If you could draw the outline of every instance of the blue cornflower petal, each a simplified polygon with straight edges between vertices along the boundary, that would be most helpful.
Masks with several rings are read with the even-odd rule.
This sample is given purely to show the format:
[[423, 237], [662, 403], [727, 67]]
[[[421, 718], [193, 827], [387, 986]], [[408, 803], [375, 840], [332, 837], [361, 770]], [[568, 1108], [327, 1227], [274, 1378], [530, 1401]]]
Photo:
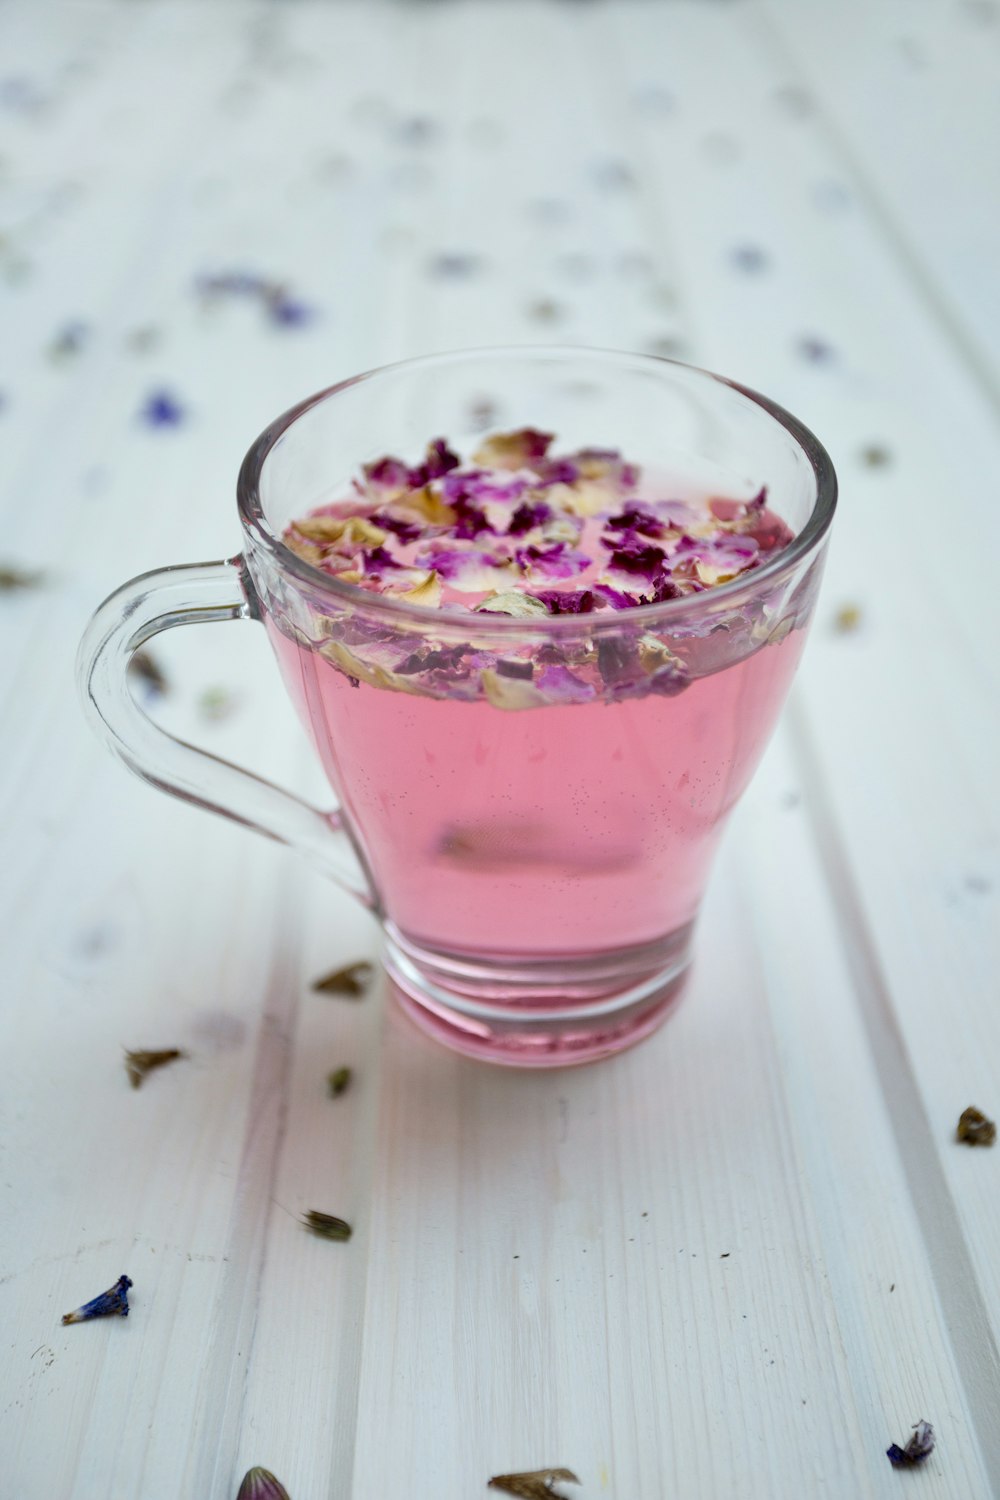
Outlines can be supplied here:
[[141, 420], [147, 425], [153, 427], [178, 426], [186, 419], [186, 410], [166, 389], [150, 393], [140, 413]]
[[95, 1318], [114, 1315], [127, 1317], [129, 1312], [128, 1291], [133, 1284], [130, 1278], [123, 1274], [111, 1288], [94, 1299], [62, 1317], [62, 1325], [91, 1320]]

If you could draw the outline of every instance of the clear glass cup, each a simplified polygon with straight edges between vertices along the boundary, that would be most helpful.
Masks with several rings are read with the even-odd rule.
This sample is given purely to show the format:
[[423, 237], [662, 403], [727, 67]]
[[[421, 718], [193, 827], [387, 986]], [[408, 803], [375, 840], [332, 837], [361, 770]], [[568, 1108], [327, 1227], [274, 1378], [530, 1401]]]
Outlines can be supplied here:
[[[650, 1033], [668, 1013], [690, 962], [692, 934], [720, 831], [763, 752], [799, 659], [816, 597], [837, 487], [830, 459], [812, 435], [775, 403], [708, 372], [652, 357], [568, 348], [529, 348], [437, 355], [375, 370], [312, 396], [270, 425], [245, 456], [236, 488], [245, 550], [230, 561], [167, 568], [128, 582], [100, 607], [81, 644], [79, 672], [89, 718], [124, 762], [150, 783], [295, 847], [378, 915], [384, 934], [384, 961], [401, 1004], [424, 1030], [461, 1051], [511, 1065], [553, 1066], [606, 1056]], [[477, 446], [485, 410], [495, 431], [530, 426], [556, 433], [559, 448], [612, 447], [665, 482], [662, 493], [747, 499], [767, 484], [770, 507], [794, 530], [795, 541], [749, 574], [699, 594], [633, 610], [528, 619], [407, 604], [333, 579], [286, 548], [281, 537], [289, 521], [347, 494], [360, 465], [390, 452], [413, 462], [438, 435], [465, 455]], [[319, 755], [339, 805], [329, 812], [166, 734], [146, 717], [126, 686], [128, 660], [152, 636], [175, 625], [236, 618], [263, 621], [290, 696]]]

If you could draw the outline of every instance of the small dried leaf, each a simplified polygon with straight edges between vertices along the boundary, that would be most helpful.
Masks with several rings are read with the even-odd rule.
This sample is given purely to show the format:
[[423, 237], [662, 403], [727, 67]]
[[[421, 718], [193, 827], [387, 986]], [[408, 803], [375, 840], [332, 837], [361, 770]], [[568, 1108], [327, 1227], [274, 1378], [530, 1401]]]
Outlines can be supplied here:
[[287, 1490], [271, 1472], [261, 1467], [255, 1467], [246, 1472], [235, 1500], [290, 1500]]
[[34, 570], [24, 569], [13, 563], [0, 563], [0, 592], [10, 592], [33, 589], [39, 587], [44, 583], [46, 575], [41, 570]]
[[346, 1241], [351, 1238], [352, 1228], [347, 1222], [340, 1218], [315, 1210], [308, 1210], [301, 1221], [311, 1231], [321, 1237], [337, 1241]]
[[852, 633], [859, 628], [862, 617], [862, 613], [858, 605], [848, 604], [839, 608], [834, 617], [834, 628], [837, 633], [846, 634]]
[[232, 714], [236, 706], [237, 700], [235, 696], [224, 687], [217, 686], [208, 688], [201, 693], [198, 700], [198, 709], [201, 716], [206, 719], [216, 722], [223, 721]]
[[371, 981], [375, 967], [368, 961], [358, 961], [331, 972], [313, 982], [311, 989], [317, 993], [340, 995], [355, 998], [359, 998], [364, 995]]
[[992, 1146], [996, 1138], [996, 1125], [977, 1108], [970, 1106], [960, 1116], [956, 1129], [956, 1139], [971, 1146], [981, 1145]]
[[180, 1049], [173, 1049], [125, 1051], [125, 1064], [130, 1083], [134, 1089], [138, 1089], [149, 1072], [177, 1060], [184, 1058], [187, 1054]]
[[345, 1065], [329, 1073], [327, 1081], [329, 1090], [332, 1097], [338, 1097], [348, 1088], [352, 1077], [352, 1070]]
[[891, 1463], [897, 1467], [911, 1467], [920, 1464], [930, 1455], [935, 1445], [935, 1437], [931, 1424], [922, 1420], [915, 1424], [912, 1436], [903, 1449], [893, 1442], [885, 1452]]
[[553, 1482], [570, 1482], [578, 1484], [581, 1482], [573, 1472], [565, 1468], [549, 1468], [535, 1471], [496, 1476], [488, 1480], [488, 1487], [494, 1488], [526, 1500], [550, 1500], [558, 1493], [552, 1489]]
[[128, 672], [156, 694], [165, 694], [169, 688], [168, 681], [156, 659], [146, 650], [139, 650], [133, 654], [128, 665]]

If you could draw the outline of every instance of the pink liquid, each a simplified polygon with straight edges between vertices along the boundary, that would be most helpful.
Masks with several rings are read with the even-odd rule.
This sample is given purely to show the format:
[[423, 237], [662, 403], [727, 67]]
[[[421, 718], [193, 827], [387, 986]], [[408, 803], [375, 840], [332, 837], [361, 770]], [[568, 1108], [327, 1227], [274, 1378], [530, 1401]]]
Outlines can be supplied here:
[[496, 959], [578, 957], [655, 942], [694, 921], [722, 824], [745, 788], [765, 747], [799, 658], [805, 634], [802, 629], [690, 684], [682, 693], [509, 711], [480, 702], [418, 696], [350, 682], [342, 672], [268, 623], [282, 672], [335, 791], [355, 830], [391, 922], [411, 941], [442, 952]]

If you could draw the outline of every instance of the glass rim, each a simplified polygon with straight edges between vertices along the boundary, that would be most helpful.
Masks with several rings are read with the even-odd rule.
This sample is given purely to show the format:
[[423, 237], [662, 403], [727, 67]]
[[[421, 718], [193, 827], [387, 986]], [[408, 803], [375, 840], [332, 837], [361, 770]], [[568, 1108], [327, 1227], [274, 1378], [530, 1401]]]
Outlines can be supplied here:
[[[660, 356], [580, 345], [536, 344], [472, 348], [422, 355], [374, 367], [329, 386], [295, 404], [265, 428], [245, 454], [237, 479], [237, 501], [241, 524], [273, 556], [279, 569], [314, 590], [318, 588], [344, 605], [427, 628], [434, 624], [492, 635], [496, 632], [562, 634], [641, 623], [645, 626], [671, 623], [758, 592], [767, 582], [793, 570], [825, 537], [836, 510], [838, 487], [832, 459], [812, 431], [780, 405], [747, 386], [699, 366]], [[584, 357], [601, 361], [655, 367], [666, 365], [703, 376], [733, 391], [761, 409], [792, 437], [807, 459], [815, 479], [816, 495], [808, 520], [790, 544], [757, 569], [700, 593], [626, 609], [525, 618], [453, 607], [429, 608], [347, 584], [301, 558], [271, 529], [263, 512], [259, 483], [264, 464], [280, 438], [314, 408], [358, 384], [394, 371], [428, 369], [464, 362], [474, 357], [502, 359], [534, 357]]]

